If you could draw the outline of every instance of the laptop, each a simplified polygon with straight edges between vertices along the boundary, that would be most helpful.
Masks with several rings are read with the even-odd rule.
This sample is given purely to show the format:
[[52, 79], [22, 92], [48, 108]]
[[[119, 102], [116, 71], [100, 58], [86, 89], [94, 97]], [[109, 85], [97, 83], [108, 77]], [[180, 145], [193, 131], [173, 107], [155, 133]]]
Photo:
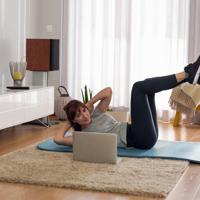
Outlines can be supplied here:
[[82, 132], [76, 131], [74, 132], [73, 133], [73, 159], [75, 160], [88, 162], [99, 163], [109, 163], [113, 164], [117, 163], [118, 159], [117, 158], [117, 136], [116, 134], [106, 133], [86, 132], [80, 131]]

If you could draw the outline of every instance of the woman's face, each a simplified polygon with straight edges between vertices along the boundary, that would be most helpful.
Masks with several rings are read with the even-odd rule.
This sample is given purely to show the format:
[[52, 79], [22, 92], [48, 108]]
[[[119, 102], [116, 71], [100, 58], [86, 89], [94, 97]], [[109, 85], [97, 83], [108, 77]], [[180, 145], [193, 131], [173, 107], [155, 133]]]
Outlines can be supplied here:
[[87, 125], [89, 125], [91, 121], [91, 116], [87, 108], [85, 107], [80, 107], [78, 111], [76, 113], [74, 120], [75, 123], [77, 123], [82, 126]]

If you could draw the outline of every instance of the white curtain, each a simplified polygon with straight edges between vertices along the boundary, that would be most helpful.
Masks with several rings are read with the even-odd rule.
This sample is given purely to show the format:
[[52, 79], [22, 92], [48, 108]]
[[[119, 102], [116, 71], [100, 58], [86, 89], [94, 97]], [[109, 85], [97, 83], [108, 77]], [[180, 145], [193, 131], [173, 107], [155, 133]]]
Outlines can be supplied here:
[[[67, 71], [65, 75], [68, 89], [73, 97], [81, 99], [81, 94], [80, 90], [86, 85], [91, 88], [94, 94], [104, 87], [111, 86], [113, 90], [113, 98], [111, 104], [114, 106], [129, 106], [130, 100], [131, 89], [134, 82], [150, 77], [171, 74], [182, 70], [188, 59], [188, 38], [189, 16], [190, 0], [69, 0], [64, 2], [65, 12], [67, 12], [67, 23], [62, 24], [65, 26], [66, 41], [67, 47], [63, 55], [66, 55], [66, 59]], [[170, 91], [158, 94], [157, 103], [158, 107], [163, 109], [168, 107], [168, 102]]]
[[189, 57], [189, 62], [191, 62], [195, 60], [200, 54], [200, 1], [198, 0], [191, 0], [190, 3], [190, 9], [189, 26], [189, 48], [188, 46], [189, 52], [188, 51]]

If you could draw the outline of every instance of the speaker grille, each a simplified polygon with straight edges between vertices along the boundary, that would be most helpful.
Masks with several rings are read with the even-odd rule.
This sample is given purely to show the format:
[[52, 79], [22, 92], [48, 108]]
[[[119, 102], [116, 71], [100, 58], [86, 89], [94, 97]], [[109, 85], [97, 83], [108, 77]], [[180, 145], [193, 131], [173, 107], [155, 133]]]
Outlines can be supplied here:
[[27, 66], [27, 70], [34, 71], [46, 71], [59, 70], [59, 40], [49, 39], [27, 39], [26, 42], [26, 56]]

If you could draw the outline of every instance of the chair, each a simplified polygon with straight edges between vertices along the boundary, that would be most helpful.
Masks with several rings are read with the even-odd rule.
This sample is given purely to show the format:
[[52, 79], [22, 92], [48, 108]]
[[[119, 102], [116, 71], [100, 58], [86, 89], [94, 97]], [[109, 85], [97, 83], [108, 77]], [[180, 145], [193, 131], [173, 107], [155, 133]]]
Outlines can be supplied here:
[[[173, 125], [174, 127], [178, 126], [181, 119], [181, 113], [177, 111], [176, 112], [175, 117], [173, 121]], [[194, 78], [193, 84], [196, 84], [197, 83], [200, 76], [200, 65], [199, 67]], [[196, 111], [200, 111], [200, 104], [196, 107]]]
[[[173, 122], [173, 126], [176, 127], [179, 125], [181, 118], [181, 113], [177, 111], [176, 112]], [[200, 104], [199, 104], [196, 109], [196, 111], [199, 111], [200, 113]]]

